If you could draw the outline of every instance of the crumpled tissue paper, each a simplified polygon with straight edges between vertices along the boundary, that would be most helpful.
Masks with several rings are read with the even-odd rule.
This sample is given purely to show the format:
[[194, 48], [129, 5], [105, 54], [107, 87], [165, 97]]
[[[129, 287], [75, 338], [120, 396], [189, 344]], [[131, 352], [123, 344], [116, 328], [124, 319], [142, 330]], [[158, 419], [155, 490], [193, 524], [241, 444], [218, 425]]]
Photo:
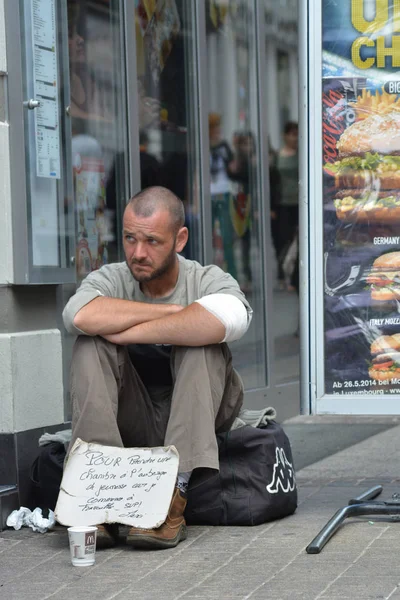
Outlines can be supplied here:
[[12, 527], [16, 530], [19, 530], [22, 526], [26, 526], [37, 532], [44, 533], [48, 530], [53, 528], [55, 524], [55, 519], [54, 512], [49, 509], [48, 518], [43, 518], [42, 511], [40, 508], [35, 508], [33, 512], [29, 509], [21, 506], [19, 510], [14, 510], [8, 517], [6, 523], [8, 527]]

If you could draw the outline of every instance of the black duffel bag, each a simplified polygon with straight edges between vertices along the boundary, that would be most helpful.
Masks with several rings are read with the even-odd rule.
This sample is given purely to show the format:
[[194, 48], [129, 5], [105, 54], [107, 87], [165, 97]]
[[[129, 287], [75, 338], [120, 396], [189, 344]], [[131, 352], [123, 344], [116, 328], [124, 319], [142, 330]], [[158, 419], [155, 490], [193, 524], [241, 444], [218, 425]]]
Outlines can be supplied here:
[[185, 515], [188, 524], [209, 525], [255, 525], [293, 514], [297, 507], [297, 491], [290, 442], [282, 427], [274, 421], [270, 421], [268, 425], [257, 427], [245, 426], [217, 435], [219, 450], [220, 471], [197, 485], [194, 478], [189, 484], [187, 505]]

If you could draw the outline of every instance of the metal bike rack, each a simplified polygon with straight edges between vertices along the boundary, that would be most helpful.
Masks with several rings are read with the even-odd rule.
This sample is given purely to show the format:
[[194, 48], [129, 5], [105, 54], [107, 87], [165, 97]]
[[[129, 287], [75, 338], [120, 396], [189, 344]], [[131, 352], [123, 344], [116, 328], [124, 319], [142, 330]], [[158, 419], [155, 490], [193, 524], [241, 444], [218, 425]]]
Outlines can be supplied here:
[[382, 493], [383, 489], [382, 485], [377, 485], [355, 498], [350, 500], [347, 506], [339, 509], [307, 547], [305, 551], [309, 554], [318, 554], [337, 531], [348, 516], [349, 517], [371, 515], [382, 515], [391, 516], [400, 515], [400, 494], [393, 494], [392, 499], [387, 501], [383, 501], [369, 502]]

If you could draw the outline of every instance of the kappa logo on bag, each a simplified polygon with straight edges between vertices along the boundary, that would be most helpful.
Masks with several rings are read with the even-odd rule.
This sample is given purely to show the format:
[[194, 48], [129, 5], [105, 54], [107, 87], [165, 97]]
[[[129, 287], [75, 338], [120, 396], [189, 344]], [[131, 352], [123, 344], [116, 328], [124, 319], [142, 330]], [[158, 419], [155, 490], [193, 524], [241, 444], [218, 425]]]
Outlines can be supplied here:
[[277, 447], [276, 450], [276, 461], [273, 468], [273, 474], [272, 481], [266, 488], [269, 493], [274, 494], [279, 493], [279, 488], [285, 493], [293, 492], [295, 488], [295, 478], [293, 466], [287, 458], [284, 449]]

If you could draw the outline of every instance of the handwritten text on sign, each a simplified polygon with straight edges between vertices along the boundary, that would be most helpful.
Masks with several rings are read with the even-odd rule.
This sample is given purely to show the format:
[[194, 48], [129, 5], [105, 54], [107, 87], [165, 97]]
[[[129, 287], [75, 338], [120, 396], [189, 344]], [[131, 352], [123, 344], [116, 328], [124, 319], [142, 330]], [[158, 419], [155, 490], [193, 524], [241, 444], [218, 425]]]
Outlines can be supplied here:
[[94, 525], [105, 523], [117, 523], [144, 528], [153, 528], [162, 524], [166, 519], [176, 480], [179, 462], [179, 456], [175, 446], [151, 448], [119, 448], [84, 442], [78, 438], [70, 453], [64, 472], [55, 513], [57, 521], [66, 526]]

